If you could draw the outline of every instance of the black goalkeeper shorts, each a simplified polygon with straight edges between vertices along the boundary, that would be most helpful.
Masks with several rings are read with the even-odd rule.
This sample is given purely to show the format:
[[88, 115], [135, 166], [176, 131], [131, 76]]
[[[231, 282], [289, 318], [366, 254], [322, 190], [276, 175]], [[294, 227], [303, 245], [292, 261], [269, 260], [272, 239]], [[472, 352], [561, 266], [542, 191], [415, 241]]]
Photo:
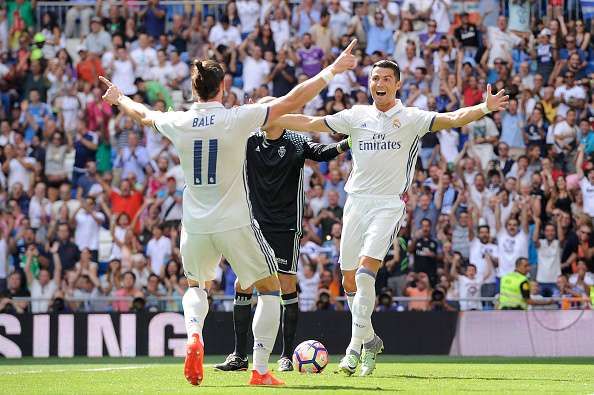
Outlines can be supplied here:
[[272, 248], [275, 254], [278, 270], [279, 273], [288, 274], [296, 274], [299, 255], [300, 241], [300, 234], [293, 231], [288, 231], [284, 232], [280, 231], [263, 231], [262, 232], [266, 240]]

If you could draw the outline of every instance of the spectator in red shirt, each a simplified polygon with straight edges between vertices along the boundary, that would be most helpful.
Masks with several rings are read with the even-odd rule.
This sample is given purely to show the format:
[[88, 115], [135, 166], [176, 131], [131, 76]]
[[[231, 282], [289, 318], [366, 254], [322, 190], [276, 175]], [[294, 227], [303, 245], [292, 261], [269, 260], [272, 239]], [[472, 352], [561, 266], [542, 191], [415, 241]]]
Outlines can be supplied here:
[[[119, 189], [112, 188], [108, 183], [100, 179], [102, 186], [109, 196], [111, 204], [111, 210], [113, 215], [117, 215], [121, 213], [126, 213], [130, 218], [134, 218], [139, 210], [143, 203], [143, 193], [132, 189], [132, 185], [129, 179], [125, 179], [121, 180]], [[135, 229], [136, 232], [139, 229]]]
[[76, 67], [78, 78], [90, 83], [95, 86], [98, 82], [98, 75], [105, 75], [105, 72], [98, 57], [92, 53], [89, 53], [87, 49], [83, 44], [78, 47], [78, 52], [80, 57], [80, 61]]

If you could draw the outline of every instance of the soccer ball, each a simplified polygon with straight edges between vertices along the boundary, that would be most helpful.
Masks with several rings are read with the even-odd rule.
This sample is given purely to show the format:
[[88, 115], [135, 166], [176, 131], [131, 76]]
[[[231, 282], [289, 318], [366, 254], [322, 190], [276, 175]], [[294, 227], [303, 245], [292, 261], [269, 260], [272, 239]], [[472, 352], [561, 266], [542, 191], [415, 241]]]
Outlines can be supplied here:
[[327, 350], [323, 344], [315, 340], [307, 340], [297, 346], [293, 354], [293, 364], [300, 373], [320, 373], [326, 366], [328, 364], [329, 358]]

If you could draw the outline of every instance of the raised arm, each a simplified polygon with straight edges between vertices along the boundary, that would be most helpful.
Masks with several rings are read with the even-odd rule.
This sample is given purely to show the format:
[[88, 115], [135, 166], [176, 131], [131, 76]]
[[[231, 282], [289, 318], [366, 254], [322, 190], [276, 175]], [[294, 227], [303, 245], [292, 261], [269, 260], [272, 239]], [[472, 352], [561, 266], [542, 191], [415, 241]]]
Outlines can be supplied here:
[[532, 237], [532, 239], [536, 247], [536, 248], [540, 248], [540, 242], [539, 237], [540, 235], [541, 219], [535, 216], [534, 221], [535, 225]]
[[482, 103], [474, 106], [462, 108], [453, 112], [441, 113], [437, 114], [431, 128], [431, 131], [436, 131], [444, 129], [459, 128], [469, 123], [479, 119], [491, 112], [503, 110], [507, 107], [509, 100], [509, 96], [505, 95], [505, 91], [502, 89], [495, 95], [491, 95], [491, 85], [487, 84], [486, 100]]
[[54, 242], [50, 250], [54, 263], [54, 267], [53, 280], [58, 288], [60, 287], [61, 281], [62, 263], [60, 257], [58, 253], [59, 245], [58, 241]]
[[[351, 52], [357, 43], [356, 38], [348, 46], [337, 58], [334, 62], [312, 78], [298, 85], [294, 88], [286, 95], [271, 101], [269, 105], [268, 125], [269, 125], [283, 115], [288, 114], [297, 110], [316, 97], [319, 93], [335, 75], [356, 67], [357, 63], [357, 58]], [[316, 131], [312, 129], [307, 130]]]
[[578, 178], [578, 180], [581, 180], [584, 176], [583, 166], [584, 158], [584, 150], [585, 148], [583, 144], [581, 144], [578, 149], [578, 152], [576, 164], [576, 171]]

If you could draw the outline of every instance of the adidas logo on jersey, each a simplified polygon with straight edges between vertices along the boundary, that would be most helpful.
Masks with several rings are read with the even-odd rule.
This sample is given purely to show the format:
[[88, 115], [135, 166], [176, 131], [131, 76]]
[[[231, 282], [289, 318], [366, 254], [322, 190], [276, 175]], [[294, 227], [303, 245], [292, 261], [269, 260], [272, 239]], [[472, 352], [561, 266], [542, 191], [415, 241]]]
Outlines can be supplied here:
[[367, 126], [365, 122], [361, 124], [360, 127], [361, 128], [367, 128]]

